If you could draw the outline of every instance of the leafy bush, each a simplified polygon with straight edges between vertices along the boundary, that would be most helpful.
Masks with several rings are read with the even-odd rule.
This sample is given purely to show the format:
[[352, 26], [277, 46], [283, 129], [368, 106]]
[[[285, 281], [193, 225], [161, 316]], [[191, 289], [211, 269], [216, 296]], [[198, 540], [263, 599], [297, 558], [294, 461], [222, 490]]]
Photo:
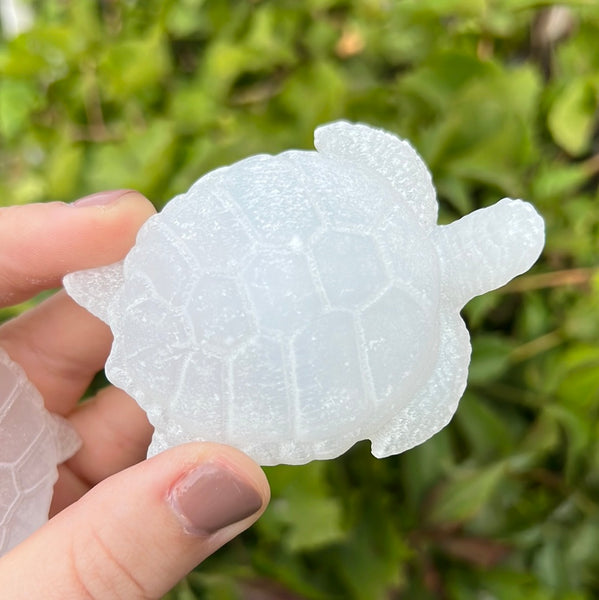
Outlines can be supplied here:
[[599, 7], [594, 1], [563, 2], [560, 8], [539, 0], [178, 0], [70, 2], [31, 1], [36, 16], [33, 28], [12, 39], [0, 39], [0, 203], [13, 204], [73, 198], [107, 188], [134, 187], [161, 205], [208, 170], [254, 153], [311, 147], [314, 126], [340, 117], [385, 127], [411, 140], [430, 166], [439, 192], [442, 221], [448, 221], [506, 195], [531, 199], [547, 220], [547, 246], [540, 263], [529, 273], [499, 291], [474, 300], [463, 310], [474, 340], [469, 387], [452, 424], [427, 443], [400, 456], [377, 461], [361, 443], [339, 460], [267, 469], [273, 492], [272, 507], [252, 530], [207, 561], [168, 596], [173, 599], [291, 598], [376, 600], [386, 598], [591, 600], [599, 595], [599, 273], [599, 244], [597, 107], [599, 95]]

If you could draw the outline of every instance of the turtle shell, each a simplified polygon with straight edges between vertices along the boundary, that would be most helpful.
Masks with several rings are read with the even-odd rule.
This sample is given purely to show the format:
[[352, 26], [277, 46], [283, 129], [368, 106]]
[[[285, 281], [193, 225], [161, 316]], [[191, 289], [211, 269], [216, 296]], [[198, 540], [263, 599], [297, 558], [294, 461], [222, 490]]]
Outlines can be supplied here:
[[262, 464], [297, 463], [340, 455], [356, 441], [370, 436], [403, 407], [430, 376], [439, 343], [439, 270], [437, 253], [418, 217], [397, 195], [389, 182], [372, 170], [356, 168], [355, 163], [310, 152], [290, 151], [276, 156], [258, 155], [204, 176], [187, 193], [176, 198], [142, 227], [135, 246], [124, 261], [123, 282], [109, 320], [116, 339], [106, 368], [109, 379], [137, 399], [156, 429], [150, 455], [185, 440], [216, 440], [239, 447]]

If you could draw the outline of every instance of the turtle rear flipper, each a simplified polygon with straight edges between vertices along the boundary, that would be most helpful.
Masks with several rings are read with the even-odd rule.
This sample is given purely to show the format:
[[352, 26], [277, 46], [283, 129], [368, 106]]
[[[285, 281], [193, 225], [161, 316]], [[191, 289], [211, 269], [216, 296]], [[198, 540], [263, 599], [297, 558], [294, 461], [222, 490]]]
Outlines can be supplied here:
[[372, 442], [372, 453], [377, 459], [406, 451], [424, 442], [446, 426], [453, 416], [466, 386], [471, 350], [468, 331], [460, 315], [454, 311], [440, 314], [440, 341], [436, 364], [429, 378], [415, 395], [411, 397], [399, 413], [390, 417], [380, 429], [369, 436]]
[[112, 304], [118, 297], [118, 293], [123, 284], [124, 278], [123, 268], [124, 260], [110, 265], [83, 270], [68, 274], [63, 278], [63, 285], [68, 294], [79, 304], [101, 320], [109, 324]]

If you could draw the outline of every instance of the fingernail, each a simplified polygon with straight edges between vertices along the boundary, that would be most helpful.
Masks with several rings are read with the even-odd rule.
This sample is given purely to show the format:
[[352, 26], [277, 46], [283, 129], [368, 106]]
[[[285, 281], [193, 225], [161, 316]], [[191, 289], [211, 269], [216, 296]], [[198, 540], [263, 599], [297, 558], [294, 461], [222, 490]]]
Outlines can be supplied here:
[[169, 495], [169, 500], [173, 509], [188, 532], [198, 535], [209, 535], [240, 521], [256, 513], [262, 507], [262, 499], [257, 490], [224, 464], [210, 463], [201, 466], [187, 474], [173, 486]]
[[136, 193], [132, 190], [128, 189], [120, 189], [116, 190], [112, 190], [95, 193], [81, 198], [72, 203], [73, 206], [81, 207], [92, 206], [104, 206], [109, 205], [117, 201], [124, 196], [130, 193]]

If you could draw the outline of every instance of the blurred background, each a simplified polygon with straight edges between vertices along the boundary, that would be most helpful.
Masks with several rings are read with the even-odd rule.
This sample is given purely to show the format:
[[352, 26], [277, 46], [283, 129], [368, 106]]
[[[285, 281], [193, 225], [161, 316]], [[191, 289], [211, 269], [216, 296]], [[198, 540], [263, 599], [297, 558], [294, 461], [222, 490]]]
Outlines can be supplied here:
[[[266, 469], [273, 491], [272, 506], [253, 529], [208, 560], [166, 597], [171, 600], [469, 599], [583, 600], [599, 598], [599, 3], [592, 0], [554, 3], [535, 0], [81, 0], [0, 0], [0, 205], [73, 199], [105, 188], [135, 187], [159, 206], [207, 171], [254, 153], [311, 147], [314, 126], [340, 117], [381, 126], [411, 140], [430, 167], [438, 190], [442, 223], [507, 196], [532, 200], [547, 222], [547, 246], [535, 268], [502, 289], [469, 302], [463, 313], [472, 334], [473, 355], [468, 388], [452, 424], [425, 444], [399, 456], [377, 461], [363, 442], [338, 460]], [[8, 319], [27, 305], [1, 312]]]

